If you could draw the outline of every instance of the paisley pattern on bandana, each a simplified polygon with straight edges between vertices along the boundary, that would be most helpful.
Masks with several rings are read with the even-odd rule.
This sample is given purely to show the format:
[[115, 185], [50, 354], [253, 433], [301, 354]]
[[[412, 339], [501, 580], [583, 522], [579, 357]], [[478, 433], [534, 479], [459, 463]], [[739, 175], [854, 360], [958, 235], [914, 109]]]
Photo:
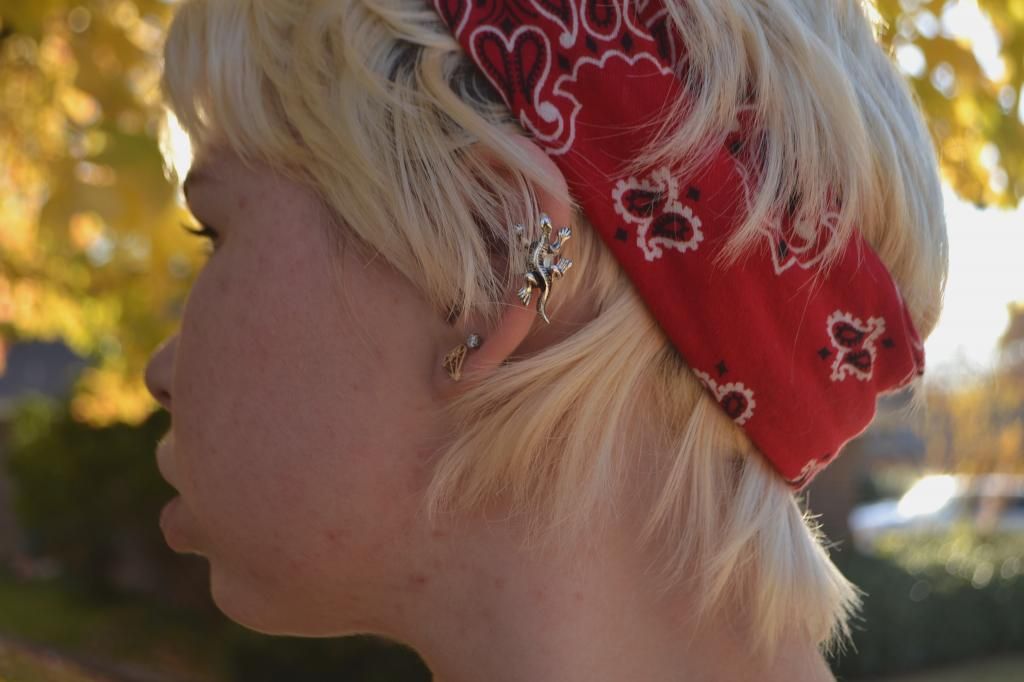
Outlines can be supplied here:
[[[705, 164], [684, 176], [676, 167], [657, 167], [639, 173], [627, 171], [627, 164], [652, 143], [668, 103], [686, 99], [679, 77], [689, 69], [685, 38], [677, 32], [663, 3], [652, 0], [431, 0], [441, 19], [501, 96], [524, 130], [549, 154], [565, 175], [569, 188], [665, 333], [724, 411], [741, 427], [784, 480], [797, 491], [803, 487], [874, 417], [877, 395], [903, 386], [924, 372], [924, 347], [889, 271], [857, 229], [846, 243], [835, 244], [843, 188], [820, 217], [798, 216], [792, 201], [780, 208], [763, 228], [765, 243], [734, 261], [722, 257], [730, 237], [749, 215], [760, 172], [758, 154], [766, 132], [755, 128], [752, 107], [744, 106], [724, 129], [724, 141]], [[827, 249], [837, 248], [838, 256], [826, 270], [820, 267]]]
[[851, 375], [863, 381], [870, 380], [876, 356], [875, 340], [885, 332], [885, 321], [881, 318], [869, 318], [865, 323], [846, 312], [836, 311], [827, 319], [827, 329], [832, 344], [838, 352], [832, 366], [831, 380], [840, 381]]
[[753, 391], [749, 389], [741, 382], [732, 382], [720, 385], [707, 373], [694, 369], [695, 374], [715, 398], [729, 417], [739, 425], [744, 425], [753, 416], [756, 405]]
[[662, 247], [674, 249], [682, 253], [691, 250], [696, 250], [703, 239], [701, 228], [702, 222], [694, 213], [691, 206], [682, 204], [678, 195], [677, 181], [671, 175], [668, 168], [655, 170], [650, 176], [639, 180], [632, 177], [617, 181], [612, 193], [615, 211], [627, 222], [638, 225], [636, 244], [643, 252], [646, 260], [651, 261], [663, 256]]

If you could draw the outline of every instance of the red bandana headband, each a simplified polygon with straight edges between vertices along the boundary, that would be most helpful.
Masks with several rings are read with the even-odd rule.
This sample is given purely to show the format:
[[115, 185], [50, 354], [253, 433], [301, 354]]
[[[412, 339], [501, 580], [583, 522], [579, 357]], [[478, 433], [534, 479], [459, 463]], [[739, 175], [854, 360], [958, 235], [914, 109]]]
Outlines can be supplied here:
[[[753, 176], [748, 160], [740, 154], [747, 131], [741, 124], [704, 166], [685, 178], [662, 166], [634, 176], [623, 171], [623, 162], [648, 143], [649, 117], [669, 102], [686, 96], [672, 68], [682, 54], [661, 2], [621, 0], [432, 0], [439, 14], [524, 127], [560, 167], [573, 194], [673, 344], [726, 413], [739, 425], [792, 489], [799, 491], [874, 417], [877, 395], [905, 385], [924, 370], [923, 347], [894, 281], [875, 252], [856, 229], [841, 256], [825, 273], [815, 266], [822, 260], [821, 244], [801, 240], [786, 222], [773, 244], [724, 269], [717, 256], [749, 210]], [[835, 213], [821, 217], [822, 234], [835, 224]]]

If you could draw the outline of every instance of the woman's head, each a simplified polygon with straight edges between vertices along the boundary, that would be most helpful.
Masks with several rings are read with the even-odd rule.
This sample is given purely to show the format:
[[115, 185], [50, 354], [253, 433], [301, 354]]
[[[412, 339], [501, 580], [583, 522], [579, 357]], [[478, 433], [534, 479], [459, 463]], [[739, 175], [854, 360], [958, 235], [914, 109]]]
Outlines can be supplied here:
[[[197, 217], [221, 232], [222, 243], [194, 284], [178, 336], [156, 356], [147, 377], [174, 417], [173, 451], [160, 452], [188, 508], [176, 518], [211, 561], [214, 594], [230, 616], [264, 631], [315, 634], [386, 630], [387, 610], [402, 610], [403, 586], [432, 570], [445, 570], [460, 542], [470, 558], [478, 533], [454, 531], [495, 515], [545, 547], [573, 548], [614, 528], [655, 559], [651, 579], [668, 591], [684, 583], [701, 596], [698, 611], [745, 604], [764, 644], [796, 629], [821, 643], [842, 633], [857, 594], [830, 562], [790, 491], [702, 389], [569, 196], [557, 167], [530, 141], [424, 0], [330, 2], [263, 0], [231, 3], [185, 2], [168, 36], [165, 84], [169, 105], [193, 141], [197, 167], [217, 179], [189, 184], [189, 202]], [[944, 235], [934, 155], [910, 95], [879, 47], [857, 3], [704, 1], [668, 5], [687, 42], [697, 108], [658, 150], [684, 155], [706, 136], [722, 135], [749, 93], [768, 140], [762, 197], [790, 196], [794, 187], [810, 197], [829, 185], [848, 188], [865, 235], [893, 272], [924, 335], [935, 325], [944, 269]], [[569, 252], [575, 264], [550, 298], [550, 329], [514, 301], [521, 277], [514, 223], [535, 224], [540, 210], [575, 229]], [[441, 357], [471, 331], [484, 336], [484, 346], [471, 354], [464, 383], [452, 384], [440, 368]]]
[[[462, 338], [445, 316], [437, 314], [404, 275], [381, 258], [366, 258], [349, 247], [333, 252], [328, 235], [338, 225], [315, 191], [260, 162], [248, 165], [227, 148], [207, 149], [195, 160], [184, 186], [190, 211], [214, 233], [213, 250], [190, 291], [180, 331], [156, 352], [146, 375], [151, 391], [173, 415], [174, 427], [157, 452], [161, 472], [184, 498], [161, 522], [175, 550], [203, 554], [211, 560], [214, 595], [222, 609], [238, 621], [264, 631], [321, 634], [351, 627], [386, 627], [387, 618], [372, 619], [374, 613], [430, 573], [431, 562], [451, 559], [435, 548], [449, 534], [416, 518], [434, 457], [454, 426], [441, 408], [464, 387], [451, 379], [438, 359]], [[551, 332], [526, 339], [537, 313], [508, 301], [500, 320], [490, 326], [485, 346], [464, 365], [468, 371], [486, 372], [512, 351], [527, 352]], [[368, 603], [339, 611], [337, 605], [358, 594]], [[273, 604], [268, 611], [252, 608], [257, 595]], [[536, 162], [551, 163], [535, 148]], [[547, 189], [538, 194], [557, 206]]]

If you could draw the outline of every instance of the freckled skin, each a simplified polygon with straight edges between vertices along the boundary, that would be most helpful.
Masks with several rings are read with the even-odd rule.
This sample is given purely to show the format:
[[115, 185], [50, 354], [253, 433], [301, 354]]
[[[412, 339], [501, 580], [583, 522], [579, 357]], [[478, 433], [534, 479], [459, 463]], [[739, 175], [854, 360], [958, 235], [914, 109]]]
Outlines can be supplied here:
[[[325, 228], [327, 216], [314, 193], [260, 165], [249, 169], [231, 154], [216, 150], [195, 163], [210, 168], [215, 179], [191, 185], [188, 198], [194, 215], [219, 233], [219, 245], [195, 281], [183, 312], [180, 330], [155, 352], [147, 368], [146, 385], [172, 413], [174, 480], [185, 504], [170, 521], [210, 563], [212, 596], [224, 612], [256, 630], [275, 632], [335, 633], [363, 607], [370, 618], [387, 591], [414, 567], [408, 537], [430, 534], [414, 525], [424, 448], [447, 426], [434, 417], [434, 383], [424, 372], [443, 352], [434, 339], [447, 336], [454, 346], [457, 337], [406, 282], [378, 258], [367, 263], [350, 248], [333, 269]], [[340, 618], [337, 603], [348, 603], [350, 612]], [[338, 296], [342, 287], [349, 292], [347, 308]], [[425, 572], [418, 572], [412, 583], [425, 584]]]

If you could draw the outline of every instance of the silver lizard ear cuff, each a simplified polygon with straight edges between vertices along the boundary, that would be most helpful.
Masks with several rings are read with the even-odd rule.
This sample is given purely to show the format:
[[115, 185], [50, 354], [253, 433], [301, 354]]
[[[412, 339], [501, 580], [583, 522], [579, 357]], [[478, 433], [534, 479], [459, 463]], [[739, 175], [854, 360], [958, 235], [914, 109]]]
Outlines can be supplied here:
[[[572, 237], [571, 227], [565, 226], [558, 231], [556, 240], [551, 242], [552, 223], [547, 213], [541, 213], [539, 220], [541, 231], [541, 237], [532, 241], [527, 239], [523, 224], [514, 225], [514, 229], [520, 240], [521, 247], [525, 250], [524, 257], [526, 271], [524, 272], [525, 284], [518, 292], [518, 296], [524, 305], [529, 305], [534, 287], [540, 291], [537, 304], [538, 313], [544, 321], [551, 324], [546, 312], [546, 304], [550, 295], [553, 280], [561, 278], [572, 265], [572, 260], [561, 256], [560, 251], [565, 242]], [[454, 382], [461, 379], [463, 363], [468, 352], [479, 347], [483, 341], [479, 334], [473, 333], [461, 344], [445, 355], [442, 365]]]
[[545, 308], [549, 297], [553, 280], [561, 278], [572, 265], [571, 259], [561, 257], [560, 251], [564, 243], [572, 236], [571, 227], [563, 226], [558, 232], [558, 238], [550, 243], [552, 224], [547, 213], [542, 213], [539, 220], [542, 233], [540, 238], [529, 242], [525, 234], [524, 226], [520, 223], [514, 226], [515, 231], [519, 236], [521, 245], [525, 250], [525, 286], [519, 290], [518, 295], [524, 305], [529, 305], [533, 289], [537, 288], [540, 292], [537, 305], [538, 312], [544, 321], [550, 324]]
[[461, 377], [462, 366], [468, 351], [478, 348], [482, 342], [480, 335], [473, 333], [467, 338], [465, 343], [461, 344], [449, 352], [444, 359], [442, 365], [449, 375], [455, 381], [459, 381]]

